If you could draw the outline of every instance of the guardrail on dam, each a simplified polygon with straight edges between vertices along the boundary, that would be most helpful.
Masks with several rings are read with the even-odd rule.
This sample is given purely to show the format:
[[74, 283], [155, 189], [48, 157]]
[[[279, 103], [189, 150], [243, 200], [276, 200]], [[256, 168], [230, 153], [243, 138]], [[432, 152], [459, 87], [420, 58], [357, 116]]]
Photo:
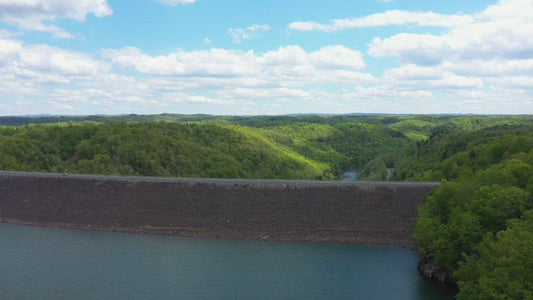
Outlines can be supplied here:
[[412, 238], [412, 232], [417, 219], [416, 209], [427, 193], [439, 186], [439, 183], [385, 182], [349, 182], [270, 180], [183, 179], [168, 178], [101, 176], [12, 172], [0, 172], [0, 222], [6, 222], [47, 226], [200, 237], [259, 239], [295, 241], [317, 241], [368, 244], [394, 245], [409, 248], [416, 248]]

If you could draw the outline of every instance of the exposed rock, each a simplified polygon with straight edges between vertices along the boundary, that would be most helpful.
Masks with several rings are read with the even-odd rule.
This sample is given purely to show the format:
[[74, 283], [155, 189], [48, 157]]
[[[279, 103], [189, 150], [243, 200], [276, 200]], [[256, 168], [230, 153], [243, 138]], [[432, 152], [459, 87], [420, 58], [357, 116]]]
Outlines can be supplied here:
[[419, 261], [418, 268], [418, 269], [425, 277], [434, 279], [442, 283], [449, 281], [449, 278], [446, 271], [439, 266], [438, 264], [433, 261], [427, 262]]
[[0, 172], [0, 221], [58, 227], [65, 227], [181, 236], [295, 241], [315, 241], [366, 244], [393, 245], [412, 249], [416, 247], [412, 235], [417, 218], [416, 210], [426, 194], [439, 185], [434, 183], [363, 182], [345, 183], [340, 182], [220, 180], [94, 176]]

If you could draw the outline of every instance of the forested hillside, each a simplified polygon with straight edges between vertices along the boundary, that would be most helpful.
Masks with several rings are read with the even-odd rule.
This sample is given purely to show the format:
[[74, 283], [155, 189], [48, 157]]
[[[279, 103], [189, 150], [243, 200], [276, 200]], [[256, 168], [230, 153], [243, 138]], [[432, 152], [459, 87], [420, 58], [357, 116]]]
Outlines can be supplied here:
[[7, 170], [84, 173], [91, 174], [155, 175], [160, 176], [242, 178], [296, 178], [321, 179], [328, 166], [307, 159], [291, 150], [276, 144], [251, 130], [235, 127], [204, 124], [166, 122], [141, 122], [135, 123], [117, 122], [104, 124], [96, 123], [70, 123], [66, 124], [26, 125], [19, 127], [0, 127], [0, 169]]
[[344, 172], [361, 167], [377, 155], [389, 152], [407, 145], [410, 140], [401, 132], [382, 125], [358, 123], [321, 124], [313, 123], [295, 123], [287, 125], [262, 127], [262, 131], [280, 144], [287, 146], [300, 154], [311, 159], [328, 165], [334, 178], [340, 177]]
[[[0, 124], [6, 125], [0, 131], [0, 169], [36, 171], [138, 175], [212, 177], [338, 179], [346, 171], [363, 168], [362, 177], [375, 180], [386, 180], [388, 168], [395, 168], [393, 180], [411, 179], [440, 180], [453, 173], [454, 163], [443, 171], [446, 176], [442, 177], [438, 167], [433, 164], [461, 149], [461, 145], [452, 137], [449, 143], [441, 141], [432, 148], [425, 145], [434, 141], [434, 137], [451, 132], [461, 134], [497, 125], [525, 125], [533, 123], [530, 116], [445, 116], [339, 115], [252, 116], [248, 117], [228, 116], [162, 114], [158, 115], [0, 117]], [[434, 155], [425, 157], [416, 151], [429, 151]]]
[[398, 180], [444, 180], [440, 188], [434, 191], [419, 209], [419, 219], [415, 232], [415, 238], [419, 243], [422, 262], [421, 269], [429, 275], [456, 282], [460, 289], [458, 299], [533, 299], [533, 209], [533, 126], [517, 125], [505, 125], [474, 130], [447, 128], [433, 132], [428, 139], [412, 143], [406, 147], [375, 159], [364, 169], [368, 175], [379, 171], [378, 165], [387, 163], [395, 172], [394, 178]]
[[[354, 122], [296, 122], [293, 117], [279, 117], [273, 123], [260, 117], [249, 118], [201, 116], [178, 116], [186, 120], [193, 119], [200, 122], [156, 121], [144, 121], [130, 122], [116, 121], [115, 117], [105, 122], [78, 122], [22, 125], [0, 127], [0, 169], [11, 170], [100, 174], [146, 175], [192, 177], [326, 179], [340, 178], [345, 171], [359, 168], [376, 156], [407, 145], [410, 141], [403, 133], [379, 123], [373, 124]], [[329, 118], [308, 116], [316, 121], [323, 121]], [[254, 126], [238, 125], [254, 121]], [[167, 114], [156, 117], [171, 118]], [[17, 118], [15, 123], [24, 122]], [[134, 116], [125, 116], [128, 120]]]

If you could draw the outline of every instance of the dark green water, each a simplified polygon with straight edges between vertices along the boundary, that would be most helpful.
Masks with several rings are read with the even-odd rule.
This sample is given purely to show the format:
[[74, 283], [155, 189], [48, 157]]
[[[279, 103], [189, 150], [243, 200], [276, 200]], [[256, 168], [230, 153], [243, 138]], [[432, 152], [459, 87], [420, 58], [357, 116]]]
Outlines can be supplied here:
[[452, 299], [452, 293], [444, 287], [420, 276], [416, 270], [417, 256], [415, 252], [393, 247], [324, 244], [195, 239], [149, 236], [88, 231], [56, 229], [0, 224], [0, 298], [5, 299]]

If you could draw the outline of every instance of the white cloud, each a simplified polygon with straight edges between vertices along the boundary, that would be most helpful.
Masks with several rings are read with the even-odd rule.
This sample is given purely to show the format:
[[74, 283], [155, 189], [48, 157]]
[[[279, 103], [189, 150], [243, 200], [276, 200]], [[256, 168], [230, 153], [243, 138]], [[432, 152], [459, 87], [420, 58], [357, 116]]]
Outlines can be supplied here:
[[515, 0], [506, 0], [490, 6], [483, 11], [472, 16], [475, 22], [455, 27], [441, 35], [401, 33], [385, 39], [375, 38], [369, 46], [368, 54], [378, 57], [397, 57], [403, 62], [423, 64], [431, 63], [436, 64], [450, 60], [461, 60], [528, 59], [533, 58], [533, 17], [533, 1]]
[[466, 89], [462, 90], [454, 90], [449, 92], [447, 99], [450, 109], [455, 109], [456, 112], [474, 111], [478, 113], [518, 114], [531, 114], [532, 112], [530, 108], [533, 107], [533, 101], [531, 101], [531, 94], [529, 94], [525, 90], [514, 87], [510, 88], [504, 87], [492, 87], [488, 90], [474, 91]]
[[317, 51], [310, 53], [309, 58], [313, 64], [327, 68], [350, 69], [362, 69], [366, 67], [366, 64], [364, 60], [363, 55], [361, 52], [339, 45], [332, 46], [328, 46], [324, 47]]
[[[532, 75], [533, 43], [533, 0], [502, 0], [477, 13], [468, 15], [462, 14], [445, 15], [432, 12], [416, 12], [393, 10], [357, 18], [337, 19], [328, 23], [306, 22], [293, 22], [289, 27], [294, 30], [307, 31], [315, 30], [329, 32], [343, 29], [395, 25], [439, 26], [448, 29], [441, 34], [400, 33], [385, 38], [377, 37], [369, 44], [368, 54], [375, 57], [397, 58], [401, 64], [410, 64], [439, 67], [431, 72], [439, 72], [440, 79], [431, 81], [430, 86], [456, 87], [483, 87], [484, 77], [499, 76], [505, 74]], [[385, 73], [390, 81], [391, 72]], [[417, 81], [411, 80], [412, 85]]]
[[456, 27], [472, 23], [474, 18], [467, 15], [446, 15], [430, 12], [414, 12], [398, 10], [391, 10], [383, 13], [374, 14], [358, 18], [336, 19], [327, 24], [318, 23], [313, 21], [307, 22], [294, 22], [289, 25], [289, 29], [300, 31], [319, 31], [330, 32], [352, 28], [361, 28], [382, 26], [415, 24], [420, 26]]
[[486, 80], [495, 86], [510, 88], [520, 88], [533, 89], [533, 77], [531, 76], [505, 76], [503, 77], [490, 78]]
[[[21, 106], [17, 107], [8, 107], [1, 113], [16, 113], [23, 109], [27, 113], [37, 113], [45, 111], [54, 112], [73, 113], [68, 107], [74, 108], [71, 102], [58, 105], [57, 95], [53, 90], [63, 86], [69, 86], [71, 90], [66, 97], [73, 101], [79, 98], [80, 90], [84, 90], [83, 85], [93, 85], [95, 79], [101, 77], [107, 72], [111, 70], [111, 65], [107, 62], [95, 59], [89, 55], [78, 52], [45, 45], [25, 45], [17, 41], [0, 39], [0, 101], [18, 102]], [[26, 105], [34, 101], [32, 106]]]
[[257, 37], [257, 32], [262, 31], [267, 31], [271, 29], [270, 26], [266, 24], [262, 25], [255, 24], [245, 28], [232, 28], [228, 29], [227, 33], [230, 35], [234, 44], [238, 44], [242, 43], [243, 40], [248, 40]]
[[300, 89], [280, 88], [268, 88], [270, 89], [262, 88], [235, 88], [223, 93], [232, 97], [247, 99], [272, 99], [276, 100], [285, 99], [312, 99], [313, 95], [308, 91]]
[[49, 23], [57, 19], [72, 19], [81, 22], [85, 21], [88, 14], [93, 14], [98, 17], [103, 17], [113, 14], [112, 10], [108, 5], [106, 0], [78, 0], [74, 1], [58, 0], [0, 0], [0, 21], [8, 24], [13, 25], [25, 30], [48, 32], [59, 38], [71, 38], [74, 36], [61, 28]]
[[231, 104], [234, 102], [204, 96], [194, 95], [190, 95], [183, 93], [169, 93], [164, 95], [164, 103], [184, 103], [207, 104]]
[[393, 99], [397, 100], [401, 105], [404, 100], [414, 100], [412, 99], [428, 101], [436, 99], [435, 95], [428, 91], [423, 90], [413, 91], [387, 87], [383, 86], [378, 86], [376, 87], [357, 87], [353, 93], [348, 93], [343, 96], [346, 99], [371, 99], [378, 100], [389, 99]]
[[[123, 68], [132, 69], [145, 74], [164, 76], [178, 76], [182, 82], [189, 80], [193, 81], [197, 84], [223, 85], [233, 82], [232, 86], [236, 84], [253, 85], [265, 85], [269, 84], [299, 86], [313, 84], [322, 81], [332, 83], [337, 79], [342, 84], [348, 83], [355, 84], [367, 83], [374, 80], [372, 75], [353, 71], [365, 67], [363, 56], [359, 51], [336, 45], [322, 48], [313, 52], [307, 52], [299, 46], [288, 46], [264, 53], [247, 52], [237, 50], [215, 49], [188, 52], [182, 51], [171, 53], [165, 56], [153, 56], [143, 53], [140, 49], [129, 47], [117, 50], [107, 49], [102, 52], [103, 57], [109, 59], [116, 65]], [[339, 59], [338, 55], [343, 55], [344, 59]]]
[[380, 38], [374, 38], [371, 45], [369, 47], [368, 54], [375, 57], [399, 57], [402, 62], [414, 62], [422, 64], [437, 63], [442, 59], [444, 55], [451, 53], [450, 45], [437, 36], [426, 34], [421, 34], [401, 33], [384, 40]]
[[53, 89], [50, 98], [56, 101], [62, 102], [75, 103], [89, 103], [93, 99], [97, 98], [104, 99], [111, 99], [114, 95], [110, 92], [99, 89], [92, 88], [86, 89], [75, 90], [67, 89], [62, 89], [56, 88], [58, 89]]
[[498, 3], [491, 5], [480, 13], [476, 15], [476, 18], [483, 20], [512, 20], [516, 21], [518, 20], [527, 21], [531, 22], [531, 19], [533, 15], [533, 4], [531, 0], [500, 0]]
[[293, 45], [284, 47], [280, 47], [276, 50], [269, 51], [263, 54], [262, 57], [263, 63], [268, 66], [292, 66], [305, 65], [309, 64], [309, 58], [305, 50], [299, 46]]
[[[472, 15], [447, 15], [419, 12], [390, 11], [366, 17], [338, 20], [325, 24], [301, 23], [303, 27], [324, 26], [325, 31], [342, 28], [393, 25], [441, 26], [444, 30], [438, 34], [399, 33], [370, 40], [367, 56], [397, 58], [400, 65], [386, 71], [378, 78], [366, 71], [365, 55], [359, 51], [342, 45], [328, 45], [310, 50], [297, 45], [288, 45], [263, 52], [216, 48], [193, 51], [180, 50], [154, 55], [135, 47], [101, 50], [98, 58], [89, 54], [46, 45], [31, 45], [12, 39], [17, 33], [0, 30], [0, 110], [2, 114], [51, 113], [128, 113], [134, 110], [141, 113], [179, 112], [263, 114], [265, 107], [279, 113], [304, 112], [374, 112], [407, 113], [470, 112], [485, 113], [532, 113], [533, 101], [533, 41], [531, 0], [505, 0]], [[241, 42], [269, 28], [264, 25], [253, 25], [233, 32]], [[53, 26], [52, 22], [68, 14], [56, 12], [54, 17], [38, 19], [43, 26]], [[82, 21], [87, 13], [70, 14], [68, 18]], [[17, 13], [0, 11], [0, 19]], [[0, 0], [0, 7], [6, 7], [7, 0]]]
[[88, 55], [82, 53], [44, 45], [37, 45], [24, 47], [19, 54], [20, 58], [15, 64], [17, 68], [34, 70], [44, 72], [50, 72], [60, 74], [76, 76], [82, 76], [95, 75], [100, 73], [109, 71], [111, 67], [107, 62], [99, 61], [92, 58]]
[[481, 88], [484, 86], [484, 82], [480, 78], [460, 76], [448, 71], [443, 70], [437, 67], [423, 67], [411, 64], [394, 69], [386, 70], [382, 78], [382, 83], [399, 87], [415, 89], [421, 89], [444, 88], [448, 89], [461, 88]]
[[166, 5], [175, 6], [179, 4], [190, 4], [196, 2], [196, 0], [156, 0], [159, 2]]
[[446, 61], [441, 65], [443, 70], [448, 70], [456, 74], [467, 76], [477, 76], [496, 77], [504, 75], [520, 75], [533, 77], [533, 59], [524, 59], [506, 60], [498, 58], [488, 60], [476, 59], [464, 61]]
[[11, 61], [12, 58], [19, 54], [22, 48], [22, 46], [20, 42], [10, 40], [0, 39], [0, 65], [7, 62]]
[[235, 50], [215, 49], [186, 52], [182, 51], [172, 53], [166, 56], [151, 56], [134, 47], [128, 47], [118, 50], [109, 49], [103, 50], [103, 57], [109, 59], [115, 64], [121, 67], [128, 68], [132, 68], [142, 73], [157, 75], [182, 76], [221, 76], [223, 77], [249, 74], [254, 71], [253, 66], [256, 56], [252, 51], [248, 52], [244, 52]]
[[529, 24], [508, 24], [491, 23], [477, 24], [464, 28], [457, 29], [441, 36], [422, 34], [413, 34], [401, 33], [386, 39], [375, 38], [369, 47], [369, 54], [376, 57], [397, 57], [403, 62], [410, 62], [422, 64], [440, 63], [445, 60], [470, 59], [495, 59], [499, 58], [512, 59], [522, 59], [533, 58], [533, 31], [529, 29], [533, 22]]

